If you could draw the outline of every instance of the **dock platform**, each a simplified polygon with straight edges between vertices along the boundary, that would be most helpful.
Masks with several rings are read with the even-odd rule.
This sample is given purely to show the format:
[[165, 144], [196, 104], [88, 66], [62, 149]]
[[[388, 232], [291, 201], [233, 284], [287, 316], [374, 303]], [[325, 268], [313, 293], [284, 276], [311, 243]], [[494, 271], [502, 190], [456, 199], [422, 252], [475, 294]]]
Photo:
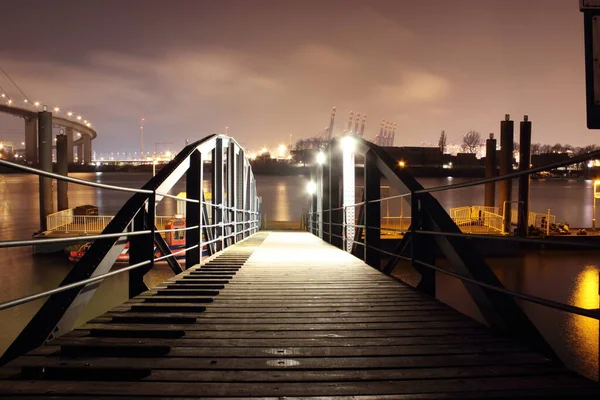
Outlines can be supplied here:
[[600, 398], [600, 385], [570, 371], [509, 338], [503, 336], [413, 288], [370, 267], [358, 259], [305, 232], [259, 232], [210, 259], [200, 266], [196, 266], [40, 348], [12, 361], [0, 370], [0, 397], [19, 399], [47, 398], [92, 399], [134, 398], [153, 399], [231, 398], [408, 399], [535, 398]]

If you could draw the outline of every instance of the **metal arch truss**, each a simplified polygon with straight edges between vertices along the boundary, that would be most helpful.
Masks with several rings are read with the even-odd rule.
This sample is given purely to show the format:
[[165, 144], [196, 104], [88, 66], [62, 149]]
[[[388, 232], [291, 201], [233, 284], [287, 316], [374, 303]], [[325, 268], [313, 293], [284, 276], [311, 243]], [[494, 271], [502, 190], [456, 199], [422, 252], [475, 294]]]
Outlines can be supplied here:
[[[317, 227], [322, 219], [325, 230], [320, 236], [330, 243], [363, 258], [369, 265], [382, 270], [381, 253], [391, 257], [387, 268], [383, 268], [384, 272], [391, 273], [391, 268], [399, 258], [411, 260], [413, 266], [421, 275], [421, 280], [417, 287], [430, 295], [435, 296], [435, 270], [426, 266], [435, 264], [435, 255], [437, 251], [451, 261], [456, 273], [482, 283], [478, 285], [466, 280], [462, 282], [490, 326], [521, 339], [547, 355], [557, 359], [552, 349], [512, 296], [489, 289], [484, 285], [505, 288], [467, 237], [462, 235], [460, 230], [435, 198], [421, 186], [415, 178], [404, 169], [386, 152], [380, 147], [359, 137], [352, 137], [353, 146], [341, 146], [344, 140], [333, 139], [326, 150], [327, 162], [321, 167], [317, 167], [317, 176], [326, 170], [324, 179], [317, 178], [317, 193], [323, 191], [322, 203], [320, 207], [315, 204], [317, 200], [313, 198], [308, 226], [314, 234], [319, 234]], [[381, 231], [380, 206], [382, 199], [380, 192], [382, 178], [386, 179], [389, 186], [394, 188], [401, 194], [387, 198], [400, 198], [404, 201], [409, 201], [411, 206], [411, 224], [395, 252], [382, 251], [381, 246]], [[354, 153], [364, 158], [364, 181], [363, 200], [358, 203], [355, 199], [354, 187], [355, 173], [359, 166], [354, 164]], [[416, 232], [432, 232], [440, 235], [423, 235]], [[360, 207], [358, 214], [358, 222], [354, 214], [355, 207]], [[348, 147], [354, 147], [354, 151], [348, 151]]]
[[[59, 285], [64, 286], [107, 274], [128, 242], [127, 233], [142, 231], [149, 233], [130, 236], [130, 265], [143, 265], [130, 270], [129, 296], [133, 297], [147, 289], [142, 278], [152, 267], [155, 256], [154, 245], [161, 252], [175, 273], [181, 273], [183, 269], [172, 255], [168, 246], [154, 225], [154, 210], [163, 198], [171, 197], [186, 201], [186, 266], [200, 263], [203, 249], [208, 249], [210, 255], [257, 232], [260, 224], [260, 200], [257, 196], [256, 183], [250, 165], [242, 147], [231, 137], [214, 134], [187, 146], [125, 203], [101, 234], [113, 234], [96, 240]], [[0, 359], [1, 365], [71, 330], [81, 312], [92, 298], [100, 282], [94, 279], [93, 283], [52, 294]], [[206, 202], [204, 194], [204, 171], [208, 154], [212, 154], [212, 201]], [[184, 175], [186, 179], [187, 198], [183, 199], [167, 194]]]

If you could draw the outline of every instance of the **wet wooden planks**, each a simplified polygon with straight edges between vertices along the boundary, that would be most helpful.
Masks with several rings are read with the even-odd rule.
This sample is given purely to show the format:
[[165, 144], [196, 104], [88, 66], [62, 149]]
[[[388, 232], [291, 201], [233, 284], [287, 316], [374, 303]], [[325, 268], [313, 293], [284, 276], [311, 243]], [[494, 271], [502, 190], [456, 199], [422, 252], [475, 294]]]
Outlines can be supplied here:
[[292, 398], [430, 399], [443, 398], [598, 398], [600, 392], [597, 385], [570, 372], [511, 340], [493, 333], [481, 325], [409, 287], [376, 271], [344, 252], [325, 244], [308, 233], [260, 233], [222, 253], [202, 266], [193, 268], [95, 319], [78, 329], [10, 363], [0, 374], [0, 395], [10, 398], [86, 398], [105, 399], [118, 397], [157, 398], [229, 398], [233, 397]]

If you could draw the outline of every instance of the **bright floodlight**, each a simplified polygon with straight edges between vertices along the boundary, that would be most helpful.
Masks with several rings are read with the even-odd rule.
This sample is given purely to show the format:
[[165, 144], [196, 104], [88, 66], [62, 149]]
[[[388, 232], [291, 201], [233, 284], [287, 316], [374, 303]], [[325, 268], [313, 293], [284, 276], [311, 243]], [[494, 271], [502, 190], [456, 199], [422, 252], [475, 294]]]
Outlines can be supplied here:
[[320, 164], [324, 164], [326, 160], [326, 155], [321, 151], [317, 154], [316, 159], [317, 163]]
[[2, 93], [1, 95], [0, 93], [0, 97], [5, 98], [6, 96], [6, 94]]
[[6, 102], [10, 105], [11, 105], [13, 101], [10, 99]]
[[87, 128], [88, 127], [91, 127], [91, 123], [86, 123]]
[[594, 166], [594, 162], [593, 161], [589, 161], [587, 165], [589, 167], [587, 168], [592, 168]]
[[29, 100], [25, 99], [24, 98], [23, 103], [28, 103], [28, 101]]
[[405, 167], [406, 163], [405, 162], [401, 160], [401, 162], [400, 160], [398, 164], [401, 168]]
[[72, 112], [68, 112], [67, 114], [70, 118], [73, 114]]
[[83, 118], [80, 116], [81, 115], [77, 116], [77, 120], [81, 120]]
[[311, 181], [310, 180], [307, 184], [306, 189], [308, 193], [312, 195], [316, 193], [316, 186], [315, 182]]
[[58, 107], [54, 107], [54, 111], [57, 112], [61, 111], [60, 110], [60, 108]]
[[37, 100], [35, 103], [34, 101], [34, 106], [37, 107], [39, 107], [40, 104]]
[[341, 142], [342, 148], [345, 151], [352, 152], [355, 150], [356, 142], [354, 138], [350, 136], [347, 136], [342, 138]]

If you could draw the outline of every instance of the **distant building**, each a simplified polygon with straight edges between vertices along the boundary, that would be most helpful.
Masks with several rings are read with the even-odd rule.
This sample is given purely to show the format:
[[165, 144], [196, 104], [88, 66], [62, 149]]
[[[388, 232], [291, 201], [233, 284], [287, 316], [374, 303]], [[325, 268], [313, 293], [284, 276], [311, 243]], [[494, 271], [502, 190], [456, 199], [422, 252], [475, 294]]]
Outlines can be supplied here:
[[531, 162], [533, 167], [538, 167], [544, 165], [565, 161], [570, 158], [568, 153], [544, 153], [546, 154], [531, 155]]
[[443, 154], [439, 147], [415, 147], [407, 146], [405, 147], [387, 147], [383, 148], [398, 162], [401, 162], [410, 167], [442, 167], [443, 161]]

